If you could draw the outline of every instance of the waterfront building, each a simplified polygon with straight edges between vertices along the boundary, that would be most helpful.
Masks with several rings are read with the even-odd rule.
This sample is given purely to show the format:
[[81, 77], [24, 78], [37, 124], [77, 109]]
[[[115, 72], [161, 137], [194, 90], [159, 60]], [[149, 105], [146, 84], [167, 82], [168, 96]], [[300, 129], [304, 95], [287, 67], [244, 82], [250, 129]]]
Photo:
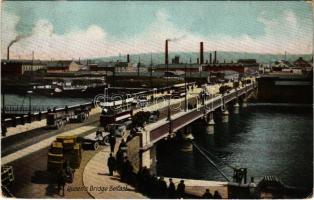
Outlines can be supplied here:
[[85, 66], [79, 62], [77, 62], [73, 60], [60, 60], [58, 61], [48, 61], [47, 64], [47, 72], [50, 73], [57, 73], [72, 72], [76, 72], [80, 70]]
[[254, 74], [258, 72], [260, 65], [261, 64], [257, 63], [255, 59], [239, 59], [237, 63], [232, 62], [228, 63], [224, 62], [225, 63], [210, 63], [202, 66], [204, 71], [213, 72], [233, 71], [234, 71], [240, 74]]
[[2, 75], [7, 76], [20, 76], [27, 72], [35, 72], [39, 70], [47, 71], [46, 70], [46, 66], [45, 62], [38, 60], [2, 60], [1, 63], [1, 67]]
[[193, 64], [175, 63], [170, 63], [172, 64], [168, 64], [168, 69], [167, 66], [164, 64], [159, 64], [153, 67], [152, 68], [153, 72], [164, 72], [168, 71], [177, 72], [185, 72], [185, 69], [187, 73], [192, 73], [204, 71], [202, 69], [202, 65], [198, 64]]
[[305, 60], [301, 57], [300, 57], [295, 61], [294, 60], [293, 65], [296, 67], [301, 68], [305, 71], [311, 71], [313, 67], [313, 59], [312, 62], [309, 62]]

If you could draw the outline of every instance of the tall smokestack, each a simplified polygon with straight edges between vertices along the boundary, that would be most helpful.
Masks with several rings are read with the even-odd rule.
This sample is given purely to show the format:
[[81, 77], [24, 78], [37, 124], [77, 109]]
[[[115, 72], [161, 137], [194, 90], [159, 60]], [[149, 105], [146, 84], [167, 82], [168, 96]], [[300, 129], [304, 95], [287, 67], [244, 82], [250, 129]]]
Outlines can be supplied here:
[[165, 64], [168, 64], [168, 38], [165, 42]]
[[214, 51], [214, 64], [218, 63], [217, 62], [217, 51]]
[[204, 51], [203, 46], [203, 42], [200, 42], [200, 64], [204, 64], [203, 49]]
[[10, 58], [10, 54], [9, 56], [10, 50], [10, 46], [8, 46], [7, 49], [7, 60], [11, 59]]
[[210, 53], [209, 56], [210, 56], [209, 61], [210, 64], [212, 64], [212, 53]]
[[127, 63], [130, 63], [130, 57], [128, 53], [127, 56]]
[[199, 58], [197, 58], [197, 64], [199, 64]]

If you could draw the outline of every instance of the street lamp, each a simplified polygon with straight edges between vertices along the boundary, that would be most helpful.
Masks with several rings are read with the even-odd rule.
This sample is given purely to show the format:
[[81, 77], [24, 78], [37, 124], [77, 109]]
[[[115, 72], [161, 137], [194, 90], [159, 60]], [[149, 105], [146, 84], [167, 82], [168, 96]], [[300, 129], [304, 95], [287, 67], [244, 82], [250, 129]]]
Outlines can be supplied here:
[[2, 96], [2, 111], [4, 115], [5, 113], [5, 95], [3, 91]]
[[31, 113], [31, 94], [33, 94], [33, 92], [34, 91], [30, 90], [26, 92], [29, 94], [29, 113]]
[[185, 112], [187, 112], [187, 92], [188, 92], [187, 88], [186, 73], [187, 68], [187, 64], [185, 64], [185, 79], [184, 77], [185, 83]]
[[170, 103], [171, 95], [169, 85], [169, 79], [168, 81], [169, 77], [168, 78], [169, 74], [169, 70], [168, 63], [166, 63], [166, 73], [167, 71], [166, 80], [167, 86], [169, 93], [168, 105], [167, 114], [167, 120], [170, 121], [171, 121], [171, 116]]

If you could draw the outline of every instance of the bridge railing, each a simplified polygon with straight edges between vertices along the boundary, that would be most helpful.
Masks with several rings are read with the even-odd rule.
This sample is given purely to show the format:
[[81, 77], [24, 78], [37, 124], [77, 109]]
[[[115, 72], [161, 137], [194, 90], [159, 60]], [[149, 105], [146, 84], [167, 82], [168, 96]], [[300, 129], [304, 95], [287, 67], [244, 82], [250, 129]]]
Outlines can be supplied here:
[[[239, 97], [254, 88], [253, 84], [249, 84], [251, 85], [246, 85], [246, 86], [237, 90], [232, 90], [232, 92], [223, 96], [218, 96], [210, 99], [205, 102], [205, 105], [203, 105], [199, 107], [192, 110], [188, 110], [188, 112], [179, 116], [178, 117], [171, 120], [170, 123], [168, 120], [167, 122], [162, 124], [158, 127], [154, 127], [154, 129], [150, 130], [149, 133], [150, 142], [153, 143], [168, 135], [168, 133], [174, 132], [182, 128], [188, 124], [204, 115], [209, 112], [211, 112], [218, 108], [222, 106], [223, 102], [222, 98], [224, 98], [225, 103], [230, 101], [238, 97]], [[206, 106], [206, 111], [205, 109]]]
[[18, 105], [6, 105], [2, 108], [2, 112], [3, 112], [7, 114], [24, 114], [40, 112], [47, 111], [48, 109], [59, 108], [65, 107], [67, 105], [33, 105], [30, 107], [31, 106], [22, 105], [24, 106]]
[[[91, 101], [90, 103], [86, 103], [78, 105], [69, 106], [65, 106], [61, 108], [59, 106], [59, 108], [55, 106], [54, 108], [50, 105], [51, 106], [46, 109], [48, 110], [36, 111], [32, 112], [34, 113], [29, 113], [29, 109], [28, 107], [27, 114], [23, 113], [15, 113], [10, 115], [10, 113], [4, 113], [9, 116], [11, 117], [3, 118], [2, 116], [2, 121], [1, 126], [2, 124], [2, 130], [3, 128], [5, 129], [9, 127], [15, 127], [18, 125], [23, 125], [27, 123], [31, 123], [34, 121], [39, 121], [46, 118], [48, 111], [49, 108], [51, 112], [57, 112], [55, 113], [69, 111], [69, 112], [80, 108], [82, 108], [90, 110], [94, 105]], [[20, 109], [23, 110], [24, 108]]]

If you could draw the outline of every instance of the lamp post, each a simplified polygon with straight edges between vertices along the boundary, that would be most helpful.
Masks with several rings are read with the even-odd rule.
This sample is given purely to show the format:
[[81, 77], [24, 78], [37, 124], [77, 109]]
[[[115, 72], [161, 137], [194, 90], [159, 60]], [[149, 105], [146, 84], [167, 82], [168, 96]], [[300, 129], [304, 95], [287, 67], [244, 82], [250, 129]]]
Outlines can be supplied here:
[[169, 79], [168, 74], [169, 76], [168, 69], [168, 63], [166, 63], [166, 70], [167, 74], [166, 78], [167, 82], [165, 83], [167, 83], [167, 87], [168, 89], [167, 93], [169, 92], [168, 106], [167, 115], [167, 120], [170, 121], [171, 121], [171, 116], [170, 103], [171, 97], [169, 85], [169, 82], [168, 77]]
[[150, 70], [150, 80], [151, 88], [153, 88], [152, 76], [153, 74], [153, 64], [152, 55], [151, 53], [151, 57]]
[[186, 73], [187, 68], [187, 64], [185, 64], [185, 79], [184, 77], [185, 83], [185, 112], [187, 112], [187, 92], [188, 92], [187, 88]]
[[[2, 110], [3, 114], [5, 114], [5, 95], [3, 91], [2, 96]], [[4, 116], [5, 115], [3, 115], [3, 116]]]
[[26, 92], [29, 94], [29, 113], [31, 113], [31, 95], [33, 92], [34, 91], [30, 90]]

